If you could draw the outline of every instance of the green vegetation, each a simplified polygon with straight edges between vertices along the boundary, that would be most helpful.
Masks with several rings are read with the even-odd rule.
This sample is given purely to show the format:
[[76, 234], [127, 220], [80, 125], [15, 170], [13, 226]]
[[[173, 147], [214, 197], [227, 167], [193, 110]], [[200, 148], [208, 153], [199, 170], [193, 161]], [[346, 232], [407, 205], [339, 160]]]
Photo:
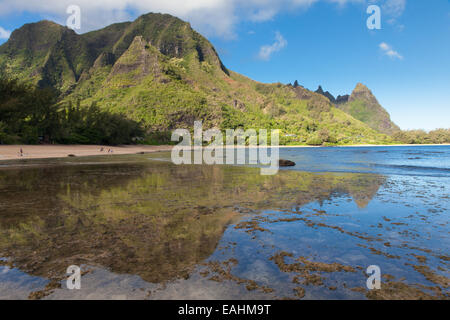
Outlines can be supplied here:
[[193, 129], [194, 120], [202, 120], [204, 128], [237, 129], [281, 129], [280, 143], [286, 145], [305, 145], [389, 144], [398, 142], [390, 136], [399, 130], [390, 120], [389, 116], [366, 87], [358, 84], [347, 106], [334, 107], [326, 97], [303, 88], [297, 82], [293, 85], [259, 83], [225, 68], [212, 45], [185, 22], [169, 15], [147, 14], [132, 22], [115, 24], [100, 30], [78, 35], [71, 30], [48, 21], [29, 24], [13, 32], [9, 40], [0, 47], [0, 70], [9, 77], [13, 76], [20, 80], [17, 84], [25, 82], [29, 83], [29, 91], [40, 97], [38, 108], [46, 109], [49, 114], [42, 119], [28, 118], [27, 110], [14, 103], [31, 105], [32, 98], [25, 103], [18, 92], [7, 99], [12, 112], [17, 112], [20, 121], [13, 125], [7, 112], [0, 115], [0, 137], [3, 144], [19, 141], [35, 144], [40, 136], [47, 142], [68, 143], [128, 143], [138, 136], [141, 143], [157, 144], [170, 143], [170, 132], [177, 128]]
[[21, 142], [26, 143], [38, 143], [38, 137], [46, 137], [53, 136], [59, 123], [56, 111], [54, 107], [56, 100], [56, 96], [51, 89], [33, 89], [30, 85], [22, 84], [15, 80], [8, 80], [4, 78], [0, 78], [0, 143], [7, 143]]
[[376, 98], [368, 88], [359, 82], [351, 95], [348, 102], [343, 104], [339, 104], [338, 107], [355, 118], [363, 122], [376, 131], [390, 135], [391, 135], [401, 130], [396, 124], [391, 121], [389, 113], [381, 106]]
[[405, 144], [450, 144], [450, 129], [438, 129], [431, 131], [428, 133], [423, 130], [413, 130], [397, 132], [394, 136], [395, 140]]
[[117, 144], [132, 143], [134, 138], [142, 135], [142, 131], [138, 123], [127, 119], [117, 114], [111, 114], [105, 111], [101, 111], [94, 103], [87, 108], [73, 107], [70, 103], [66, 106], [57, 103], [57, 95], [55, 91], [49, 88], [43, 89], [34, 88], [29, 85], [20, 83], [16, 80], [11, 80], [1, 77], [0, 82], [0, 143], [20, 143], [35, 144], [40, 142], [51, 143], [90, 144]]

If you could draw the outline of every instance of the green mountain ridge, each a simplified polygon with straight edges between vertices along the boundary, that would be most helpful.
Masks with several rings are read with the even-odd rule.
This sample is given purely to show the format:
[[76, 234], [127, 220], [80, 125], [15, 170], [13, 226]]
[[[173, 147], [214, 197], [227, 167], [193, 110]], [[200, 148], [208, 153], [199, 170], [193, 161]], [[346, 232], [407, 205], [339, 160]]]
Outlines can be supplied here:
[[372, 128], [380, 132], [391, 135], [401, 130], [396, 124], [391, 121], [389, 113], [381, 106], [376, 98], [370, 90], [364, 85], [359, 82], [350, 96], [348, 103], [340, 105], [338, 107], [349, 114], [367, 124]]
[[[203, 120], [205, 128], [217, 127], [222, 129], [251, 128], [281, 129], [281, 144], [301, 144], [320, 145], [324, 144], [389, 143], [393, 141], [388, 132], [367, 124], [367, 119], [333, 104], [324, 96], [299, 86], [295, 87], [278, 83], [270, 84], [259, 83], [226, 68], [211, 43], [197, 32], [187, 23], [170, 15], [149, 13], [131, 22], [114, 24], [100, 30], [79, 35], [67, 28], [48, 21], [28, 24], [13, 32], [9, 40], [0, 47], [0, 69], [2, 73], [44, 88], [48, 86], [59, 91], [58, 103], [62, 107], [72, 104], [88, 107], [94, 104], [104, 111], [117, 114], [140, 123], [147, 133], [167, 133], [176, 128], [192, 128], [194, 120]], [[355, 94], [355, 102], [360, 98]]]
[[338, 108], [349, 114], [355, 118], [365, 123], [370, 127], [378, 132], [384, 133], [388, 135], [392, 135], [400, 131], [400, 128], [393, 122], [391, 120], [389, 113], [381, 106], [371, 90], [361, 83], [358, 83], [353, 91], [351, 95], [338, 96], [336, 99], [329, 91], [324, 92], [320, 85], [316, 92], [326, 97]]

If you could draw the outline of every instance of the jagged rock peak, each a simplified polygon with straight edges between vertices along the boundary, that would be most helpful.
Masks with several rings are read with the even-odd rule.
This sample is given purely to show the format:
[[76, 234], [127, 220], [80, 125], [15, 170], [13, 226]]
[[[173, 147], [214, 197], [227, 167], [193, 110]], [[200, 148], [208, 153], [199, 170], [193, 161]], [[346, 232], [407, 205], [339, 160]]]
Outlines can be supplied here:
[[318, 88], [315, 92], [322, 95], [326, 97], [330, 100], [331, 103], [336, 103], [336, 99], [334, 97], [331, 93], [327, 91], [325, 93], [321, 85], [320, 84]]
[[350, 97], [349, 95], [342, 95], [344, 96], [338, 95], [336, 99], [336, 104], [338, 104], [347, 103]]
[[354, 90], [353, 89], [353, 93], [362, 92], [371, 92], [369, 88], [365, 85], [361, 83], [357, 83], [357, 84]]
[[377, 100], [370, 89], [362, 83], [358, 83], [352, 93], [349, 99], [351, 101], [358, 99], [364, 99], [373, 101], [373, 102], [378, 104]]

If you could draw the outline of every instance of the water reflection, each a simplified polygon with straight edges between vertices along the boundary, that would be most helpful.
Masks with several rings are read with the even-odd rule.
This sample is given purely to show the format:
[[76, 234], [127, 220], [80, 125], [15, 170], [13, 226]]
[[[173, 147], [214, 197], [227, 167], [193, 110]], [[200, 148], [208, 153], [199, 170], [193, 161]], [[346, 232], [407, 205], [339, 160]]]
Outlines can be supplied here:
[[344, 173], [340, 174], [318, 174], [299, 172], [281, 172], [275, 176], [261, 176], [258, 169], [226, 166], [174, 166], [169, 163], [144, 161], [144, 158], [130, 157], [123, 163], [75, 164], [22, 168], [11, 168], [0, 171], [0, 256], [9, 258], [8, 264], [32, 275], [52, 279], [64, 278], [67, 266], [84, 264], [106, 268], [115, 273], [139, 275], [145, 281], [157, 283], [180, 278], [187, 278], [195, 267], [214, 253], [220, 240], [229, 224], [237, 224], [243, 216], [269, 209], [290, 209], [314, 202], [321, 202], [344, 195], [350, 195], [361, 209], [367, 206], [387, 178], [377, 175]]

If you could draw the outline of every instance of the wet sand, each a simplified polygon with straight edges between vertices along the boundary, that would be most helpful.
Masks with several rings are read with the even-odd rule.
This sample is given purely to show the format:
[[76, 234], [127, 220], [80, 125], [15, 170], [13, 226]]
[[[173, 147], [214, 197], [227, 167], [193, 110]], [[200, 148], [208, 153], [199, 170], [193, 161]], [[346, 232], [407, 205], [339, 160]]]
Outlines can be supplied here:
[[[148, 153], [164, 151], [169, 151], [173, 148], [170, 146], [157, 146], [137, 145], [115, 146], [114, 147], [97, 145], [6, 145], [4, 146], [0, 146], [0, 161], [5, 160], [30, 159], [64, 158], [72, 155], [76, 157], [115, 154], [120, 155], [142, 153]], [[23, 152], [23, 156], [20, 155], [20, 148]], [[108, 149], [113, 152], [108, 153]], [[104, 151], [100, 151], [102, 147]]]

